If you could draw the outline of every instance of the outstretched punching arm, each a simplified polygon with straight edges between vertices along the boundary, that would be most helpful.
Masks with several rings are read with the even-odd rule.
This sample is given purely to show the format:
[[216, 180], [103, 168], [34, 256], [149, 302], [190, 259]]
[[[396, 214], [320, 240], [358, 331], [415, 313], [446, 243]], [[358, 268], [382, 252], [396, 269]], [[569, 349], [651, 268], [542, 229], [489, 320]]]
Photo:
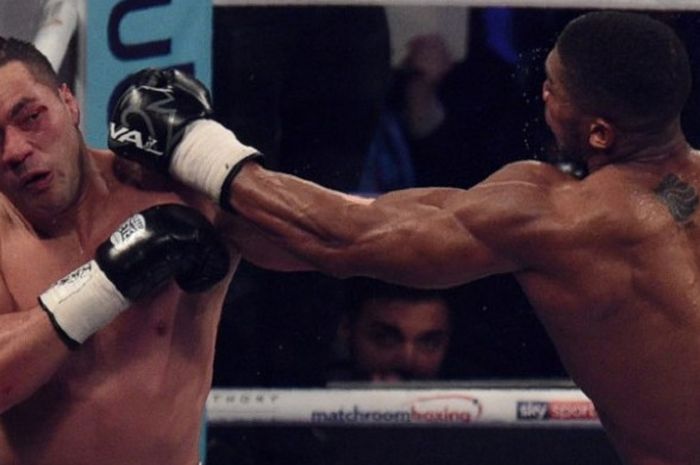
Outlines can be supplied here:
[[[142, 73], [120, 101], [113, 117], [114, 133], [133, 131], [142, 135], [138, 140], [152, 140], [148, 149], [126, 138], [111, 137], [110, 146], [119, 155], [165, 171], [172, 177], [209, 196], [267, 238], [285, 248], [292, 256], [316, 269], [340, 276], [364, 275], [417, 287], [440, 287], [456, 285], [491, 274], [518, 271], [525, 265], [521, 253], [523, 242], [542, 228], [551, 212], [549, 181], [565, 176], [550, 167], [536, 163], [513, 165], [468, 191], [452, 189], [418, 189], [395, 192], [371, 201], [341, 194], [291, 176], [270, 172], [250, 161], [259, 157], [255, 149], [243, 145], [230, 131], [209, 118], [208, 103], [192, 107], [186, 102], [201, 101], [207, 90], [200, 84], [175, 72], [150, 70]], [[244, 256], [254, 256], [257, 250], [243, 241], [238, 242]], [[154, 118], [165, 129], [152, 131]], [[162, 93], [154, 107], [152, 92]], [[276, 268], [274, 259], [267, 264]]]
[[245, 166], [232, 185], [229, 200], [235, 211], [293, 252], [312, 262], [317, 269], [342, 277], [362, 275], [416, 287], [448, 287], [468, 282], [491, 274], [522, 271], [527, 263], [528, 242], [558, 226], [552, 217], [548, 191], [527, 172], [543, 170], [555, 177], [561, 176], [554, 168], [544, 165], [526, 163], [510, 166], [470, 190], [436, 188], [403, 190], [383, 195], [373, 200], [359, 198], [332, 191], [288, 175], [270, 172], [255, 164]]

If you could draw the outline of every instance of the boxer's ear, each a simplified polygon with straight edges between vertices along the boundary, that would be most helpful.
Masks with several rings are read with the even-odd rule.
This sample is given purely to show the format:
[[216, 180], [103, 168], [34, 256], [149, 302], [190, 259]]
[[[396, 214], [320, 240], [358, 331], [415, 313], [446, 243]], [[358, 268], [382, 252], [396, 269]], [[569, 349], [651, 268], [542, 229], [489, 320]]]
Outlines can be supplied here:
[[71, 115], [73, 122], [74, 126], [79, 126], [80, 122], [80, 107], [76, 99], [71, 91], [65, 83], [58, 88], [58, 94], [61, 100], [66, 106]]
[[597, 150], [606, 151], [612, 148], [615, 142], [616, 136], [616, 131], [612, 124], [605, 119], [597, 117], [590, 123], [588, 131], [588, 141], [591, 147]]

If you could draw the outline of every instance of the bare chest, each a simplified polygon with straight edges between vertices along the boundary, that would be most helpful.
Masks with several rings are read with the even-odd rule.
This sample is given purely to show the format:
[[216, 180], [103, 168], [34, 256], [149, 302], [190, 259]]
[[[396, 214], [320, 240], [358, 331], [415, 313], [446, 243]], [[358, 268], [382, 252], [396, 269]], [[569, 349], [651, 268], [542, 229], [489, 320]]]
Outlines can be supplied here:
[[127, 202], [115, 202], [107, 205], [104, 210], [90, 217], [82, 227], [82, 234], [72, 231], [54, 238], [42, 238], [26, 227], [20, 226], [9, 228], [3, 235], [0, 247], [0, 264], [7, 289], [18, 311], [34, 307], [38, 295], [74, 269], [92, 259], [98, 246], [103, 242], [129, 217], [135, 213], [158, 203], [178, 202], [177, 198], [171, 195], [155, 196], [132, 195], [126, 197]]

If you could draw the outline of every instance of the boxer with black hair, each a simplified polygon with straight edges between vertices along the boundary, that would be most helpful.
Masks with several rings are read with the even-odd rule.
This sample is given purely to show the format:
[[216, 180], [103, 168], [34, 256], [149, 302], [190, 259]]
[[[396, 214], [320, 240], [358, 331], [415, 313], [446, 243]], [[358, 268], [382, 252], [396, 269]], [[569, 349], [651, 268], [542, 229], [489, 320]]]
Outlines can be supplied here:
[[80, 108], [69, 87], [60, 83], [46, 59], [30, 44], [0, 37], [0, 465], [195, 465], [199, 460], [199, 441], [204, 405], [211, 386], [215, 338], [223, 301], [239, 254], [226, 244], [232, 222], [203, 196], [184, 187], [157, 191], [144, 190], [141, 179], [110, 151], [87, 148], [79, 129]]
[[[170, 175], [196, 188], [235, 211], [237, 222], [276, 241], [320, 270], [339, 276], [363, 275], [414, 287], [439, 288], [463, 284], [491, 274], [514, 273], [556, 346], [568, 372], [593, 402], [614, 446], [629, 465], [687, 465], [700, 463], [700, 362], [700, 233], [697, 228], [700, 181], [700, 154], [689, 146], [680, 124], [680, 113], [690, 87], [690, 68], [686, 49], [670, 27], [643, 14], [604, 11], [586, 14], [568, 24], [545, 61], [546, 78], [542, 91], [546, 120], [565, 159], [584, 164], [588, 175], [577, 178], [543, 162], [525, 161], [507, 165], [471, 189], [428, 188], [392, 192], [371, 200], [354, 198], [284, 174], [270, 172], [248, 158], [252, 151], [213, 121], [199, 119], [186, 126], [184, 138], [167, 156]], [[242, 234], [238, 239], [244, 255], [255, 256], [256, 251]], [[144, 161], [151, 155], [124, 148], [120, 154]]]

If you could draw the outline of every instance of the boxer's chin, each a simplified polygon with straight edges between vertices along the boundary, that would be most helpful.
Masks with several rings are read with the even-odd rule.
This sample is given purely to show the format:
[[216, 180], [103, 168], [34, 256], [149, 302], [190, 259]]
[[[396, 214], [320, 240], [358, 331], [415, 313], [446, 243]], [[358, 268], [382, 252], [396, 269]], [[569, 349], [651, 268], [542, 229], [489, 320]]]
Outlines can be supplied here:
[[136, 162], [115, 156], [113, 167], [115, 176], [122, 182], [144, 190], [155, 191], [165, 191], [172, 190], [172, 181], [166, 176], [157, 172], [144, 167]]

